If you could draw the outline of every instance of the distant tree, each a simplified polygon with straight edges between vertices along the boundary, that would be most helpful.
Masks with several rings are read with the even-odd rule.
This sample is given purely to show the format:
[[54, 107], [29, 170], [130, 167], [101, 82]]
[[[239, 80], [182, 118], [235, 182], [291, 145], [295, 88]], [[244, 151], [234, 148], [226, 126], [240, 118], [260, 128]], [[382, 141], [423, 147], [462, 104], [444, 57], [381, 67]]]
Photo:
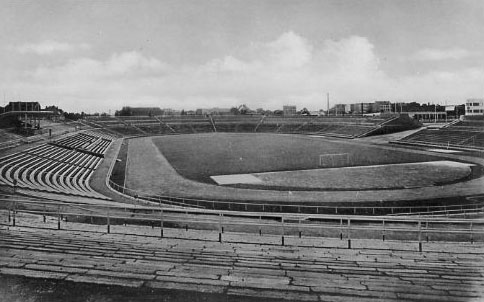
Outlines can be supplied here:
[[309, 110], [307, 108], [303, 108], [300, 112], [301, 115], [305, 115], [309, 116], [310, 114]]
[[58, 108], [57, 106], [52, 105], [50, 106], [46, 106], [44, 110], [47, 111], [51, 111], [55, 113], [53, 114], [62, 114], [64, 111], [63, 110]]
[[70, 112], [70, 113], [65, 112], [64, 115], [65, 119], [72, 120], [77, 120], [81, 118], [81, 114], [77, 113]]
[[247, 105], [243, 104], [240, 106], [239, 106], [238, 110], [240, 114], [244, 115], [246, 114], [250, 114], [252, 111]]
[[236, 107], [232, 107], [230, 110], [230, 112], [231, 114], [236, 115], [240, 114], [239, 109]]
[[127, 106], [124, 107], [120, 110], [115, 112], [115, 116], [132, 116], [132, 111], [131, 107]]

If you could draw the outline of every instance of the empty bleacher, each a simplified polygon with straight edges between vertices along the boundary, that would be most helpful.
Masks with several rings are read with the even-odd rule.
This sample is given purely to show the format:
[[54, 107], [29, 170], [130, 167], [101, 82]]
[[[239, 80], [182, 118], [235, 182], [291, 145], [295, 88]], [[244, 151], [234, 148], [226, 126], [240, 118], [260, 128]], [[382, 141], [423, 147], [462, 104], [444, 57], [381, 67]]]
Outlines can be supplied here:
[[257, 127], [257, 132], [271, 132], [273, 131], [279, 133], [308, 134], [349, 138], [361, 137], [372, 131], [377, 129], [389, 119], [377, 117], [375, 118], [353, 117], [293, 117], [289, 118], [273, 117], [268, 117]]
[[101, 127], [115, 131], [125, 136], [150, 135], [189, 134], [211, 132], [241, 132], [246, 133], [261, 132], [295, 134], [305, 134], [325, 136], [333, 136], [345, 138], [356, 138], [379, 132], [386, 127], [390, 129], [386, 132], [406, 130], [416, 127], [410, 123], [402, 126], [400, 117], [392, 116], [383, 117], [379, 116], [372, 117], [350, 116], [344, 117], [284, 116], [240, 115], [215, 115], [211, 116], [199, 115], [185, 115], [183, 116], [173, 116], [151, 117], [147, 116], [133, 117], [105, 117], [96, 119], [95, 124]]
[[115, 138], [111, 135], [99, 133], [92, 131], [88, 131], [79, 133], [56, 140], [50, 143], [50, 144], [58, 146], [64, 148], [92, 154], [100, 157], [104, 157], [105, 152], [111, 143]]
[[452, 147], [479, 149], [484, 148], [484, 121], [474, 120], [466, 120], [453, 123], [445, 127], [437, 129], [423, 129], [399, 140], [395, 143], [407, 144]]
[[4, 157], [0, 159], [0, 183], [21, 188], [88, 197], [101, 198], [107, 198], [92, 189], [89, 185], [89, 181], [93, 173], [101, 162], [103, 157], [114, 138], [108, 135], [90, 131], [76, 134], [55, 141], [49, 144], [44, 144], [21, 151]]

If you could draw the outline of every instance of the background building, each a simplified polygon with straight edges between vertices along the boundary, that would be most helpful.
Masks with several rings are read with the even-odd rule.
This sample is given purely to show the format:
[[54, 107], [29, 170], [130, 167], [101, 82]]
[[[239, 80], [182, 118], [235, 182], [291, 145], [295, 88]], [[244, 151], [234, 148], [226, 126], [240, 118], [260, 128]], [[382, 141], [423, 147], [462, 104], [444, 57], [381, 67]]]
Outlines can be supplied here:
[[468, 99], [466, 102], [466, 109], [465, 114], [466, 116], [479, 115], [484, 115], [484, 99], [480, 98], [480, 99], [475, 98], [473, 99]]
[[37, 102], [9, 102], [9, 103], [5, 108], [5, 112], [9, 112], [16, 111], [20, 112], [21, 111], [26, 112], [24, 111], [36, 112], [40, 111], [41, 107], [39, 103]]
[[296, 115], [297, 112], [296, 107], [295, 105], [284, 105], [283, 108], [283, 115], [285, 116]]

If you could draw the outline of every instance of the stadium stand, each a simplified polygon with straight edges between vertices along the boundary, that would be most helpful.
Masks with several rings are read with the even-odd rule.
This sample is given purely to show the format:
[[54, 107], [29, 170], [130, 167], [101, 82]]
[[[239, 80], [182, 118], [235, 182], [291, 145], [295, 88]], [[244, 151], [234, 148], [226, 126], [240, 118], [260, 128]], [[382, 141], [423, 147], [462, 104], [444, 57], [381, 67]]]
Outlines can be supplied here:
[[365, 117], [326, 117], [297, 116], [291, 117], [252, 115], [219, 115], [209, 116], [199, 115], [195, 116], [132, 117], [110, 117], [97, 118], [93, 123], [99, 128], [114, 131], [124, 136], [150, 135], [187, 134], [209, 132], [262, 132], [294, 134], [304, 134], [326, 136], [332, 136], [344, 138], [355, 138], [364, 136], [394, 132], [416, 128], [418, 124], [406, 116], [391, 116], [383, 117], [379, 116]]
[[0, 183], [35, 190], [98, 198], [106, 198], [89, 187], [89, 181], [93, 173], [100, 163], [103, 157], [114, 138], [108, 135], [89, 131], [65, 137], [50, 143], [37, 146], [1, 158], [0, 171]]
[[415, 145], [420, 145], [446, 147], [454, 147], [463, 148], [480, 149], [484, 148], [484, 121], [472, 120], [464, 120], [456, 123], [452, 123], [441, 128], [435, 129], [424, 129], [392, 143]]

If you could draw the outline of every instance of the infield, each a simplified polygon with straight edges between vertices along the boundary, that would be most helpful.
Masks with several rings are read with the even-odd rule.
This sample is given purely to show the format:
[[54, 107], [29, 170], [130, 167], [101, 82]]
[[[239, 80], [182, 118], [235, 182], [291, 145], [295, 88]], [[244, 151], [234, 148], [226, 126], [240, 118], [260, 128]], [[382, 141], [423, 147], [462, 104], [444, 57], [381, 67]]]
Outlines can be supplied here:
[[333, 168], [348, 166], [367, 166], [403, 163], [426, 162], [440, 160], [438, 156], [431, 156], [384, 149], [375, 146], [361, 145], [349, 145], [338, 141], [304, 136], [275, 134], [211, 133], [204, 134], [154, 137], [153, 142], [177, 172], [185, 178], [211, 184], [216, 184], [210, 176], [219, 175], [246, 174], [281, 171], [289, 171], [315, 169], [320, 169], [320, 156], [326, 154], [348, 154], [349, 162], [334, 161]]

